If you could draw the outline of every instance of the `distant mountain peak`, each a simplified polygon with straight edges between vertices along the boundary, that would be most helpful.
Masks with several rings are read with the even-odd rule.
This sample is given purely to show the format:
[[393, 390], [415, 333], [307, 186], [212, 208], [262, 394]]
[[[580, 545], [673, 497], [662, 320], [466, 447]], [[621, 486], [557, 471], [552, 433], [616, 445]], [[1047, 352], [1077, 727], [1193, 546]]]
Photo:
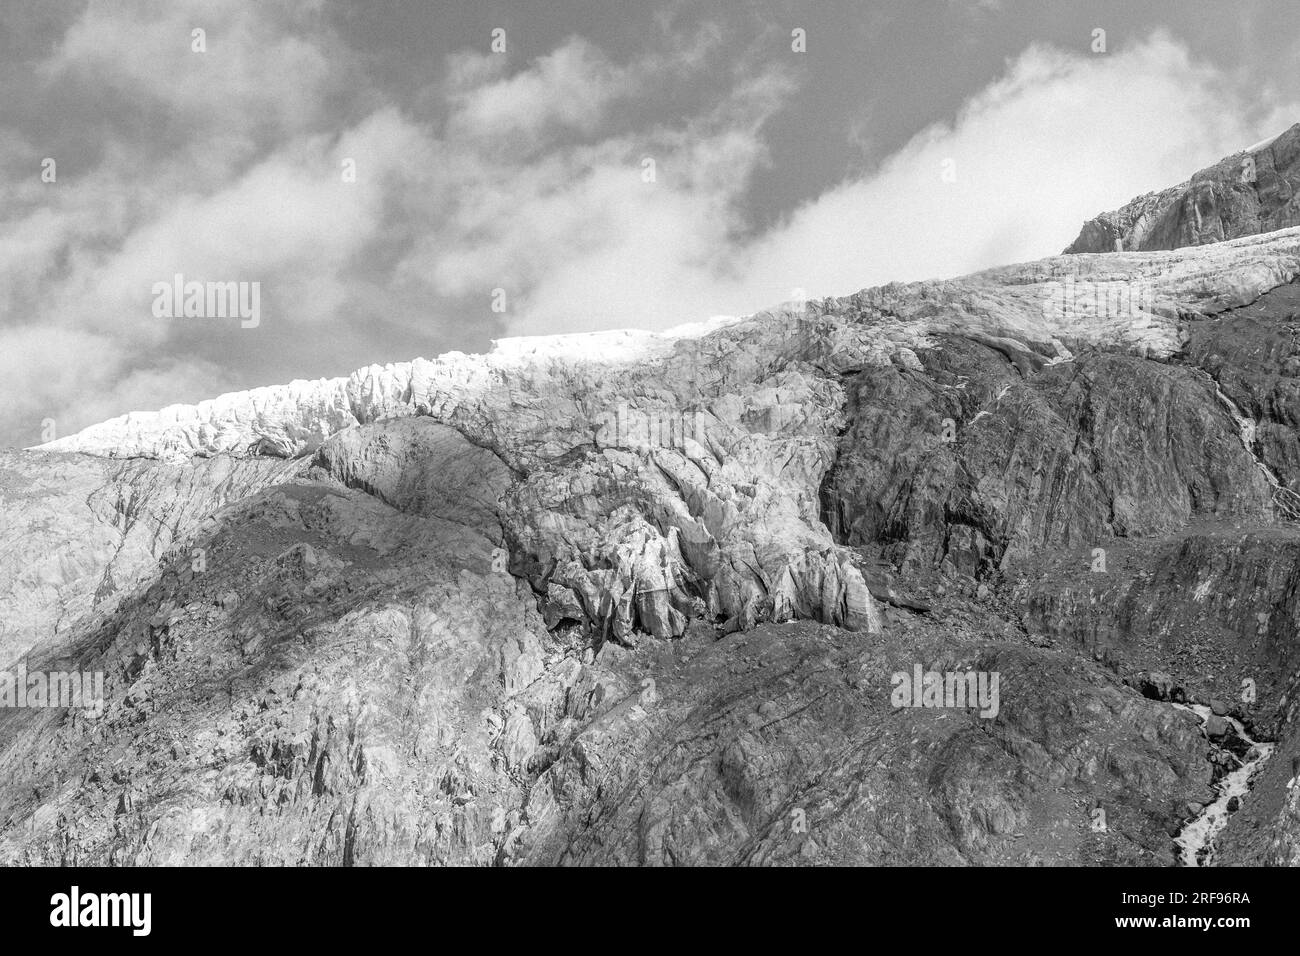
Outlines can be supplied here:
[[1285, 131], [1226, 157], [1178, 185], [1140, 196], [1116, 210], [1102, 213], [1085, 224], [1076, 240], [1065, 250], [1065, 254], [1128, 251], [1170, 250], [1270, 232], [1300, 224], [1300, 123]]

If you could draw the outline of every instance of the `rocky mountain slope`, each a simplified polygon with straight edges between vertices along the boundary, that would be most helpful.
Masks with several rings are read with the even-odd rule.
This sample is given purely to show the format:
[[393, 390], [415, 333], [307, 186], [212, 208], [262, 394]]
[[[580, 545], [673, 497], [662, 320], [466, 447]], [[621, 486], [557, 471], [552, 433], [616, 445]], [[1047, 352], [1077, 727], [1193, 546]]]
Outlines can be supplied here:
[[[1171, 241], [1163, 251], [1086, 251], [948, 281], [902, 284], [677, 330], [506, 340], [484, 357], [453, 354], [116, 419], [38, 449], [0, 455], [0, 653], [30, 670], [104, 670], [106, 709], [0, 708], [0, 861], [12, 863], [451, 864], [1165, 864], [1198, 861], [1300, 863], [1298, 584], [1300, 228], [1272, 229], [1280, 204], [1225, 242]], [[898, 706], [896, 675], [921, 671], [998, 676], [995, 706]], [[1216, 790], [1235, 772], [1250, 785], [1233, 807]], [[1272, 169], [1289, 169], [1285, 143], [1300, 126], [1269, 146]]]
[[1118, 210], [1102, 214], [1087, 223], [1066, 253], [1161, 250], [1206, 244], [1300, 225], [1300, 123], [1279, 135], [1219, 161], [1216, 165], [1195, 174], [1188, 182], [1136, 198]]

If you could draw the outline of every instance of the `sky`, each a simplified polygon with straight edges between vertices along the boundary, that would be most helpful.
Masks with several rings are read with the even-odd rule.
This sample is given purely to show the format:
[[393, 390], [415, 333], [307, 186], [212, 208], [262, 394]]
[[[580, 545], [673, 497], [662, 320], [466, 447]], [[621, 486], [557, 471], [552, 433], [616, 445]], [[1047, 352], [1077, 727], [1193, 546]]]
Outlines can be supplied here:
[[[740, 315], [800, 296], [841, 295], [884, 282], [944, 277], [1059, 253], [1088, 219], [1300, 122], [1300, 32], [1286, 3], [1208, 0], [770, 0], [2, 0], [0, 21], [0, 446], [27, 446], [121, 414], [299, 378], [335, 377], [367, 365], [489, 349], [493, 338], [632, 327], [658, 330], [719, 315]], [[158, 297], [176, 276], [258, 290], [257, 318], [170, 314]]]

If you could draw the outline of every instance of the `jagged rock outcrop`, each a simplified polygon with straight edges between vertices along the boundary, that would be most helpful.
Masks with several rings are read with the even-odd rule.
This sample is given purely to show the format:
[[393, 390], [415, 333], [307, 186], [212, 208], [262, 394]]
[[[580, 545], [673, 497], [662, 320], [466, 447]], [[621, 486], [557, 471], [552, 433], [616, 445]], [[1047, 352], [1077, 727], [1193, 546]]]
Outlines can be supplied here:
[[1219, 161], [1216, 165], [1196, 173], [1188, 182], [1136, 198], [1116, 211], [1103, 213], [1086, 223], [1077, 239], [1065, 250], [1066, 254], [1177, 249], [1274, 231], [1300, 225], [1300, 123], [1279, 135]]

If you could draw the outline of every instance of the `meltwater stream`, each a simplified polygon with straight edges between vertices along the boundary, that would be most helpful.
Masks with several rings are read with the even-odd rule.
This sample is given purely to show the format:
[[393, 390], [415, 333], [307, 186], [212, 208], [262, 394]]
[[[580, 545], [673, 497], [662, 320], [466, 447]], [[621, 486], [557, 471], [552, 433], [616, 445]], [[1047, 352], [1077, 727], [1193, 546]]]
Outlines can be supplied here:
[[1203, 369], [1193, 367], [1215, 390], [1215, 396], [1237, 425], [1240, 440], [1245, 449], [1254, 460], [1257, 467], [1272, 488], [1274, 502], [1285, 516], [1294, 519], [1300, 519], [1300, 496], [1280, 482], [1273, 470], [1260, 458], [1256, 446], [1257, 424], [1255, 420], [1246, 415], [1240, 407], [1224, 392], [1216, 379]]
[[[1181, 830], [1175, 841], [1181, 847], [1180, 858], [1182, 865], [1192, 867], [1213, 865], [1214, 840], [1227, 824], [1230, 813], [1227, 806], [1234, 797], [1240, 802], [1249, 791], [1250, 781], [1272, 754], [1275, 745], [1271, 743], [1257, 743], [1249, 736], [1240, 722], [1230, 717], [1223, 717], [1250, 747], [1245, 759], [1241, 761], [1240, 766], [1225, 775], [1214, 785], [1218, 795], [1216, 800], [1207, 806]], [[1209, 706], [1174, 704], [1172, 706], [1194, 713], [1205, 727], [1211, 715]]]

